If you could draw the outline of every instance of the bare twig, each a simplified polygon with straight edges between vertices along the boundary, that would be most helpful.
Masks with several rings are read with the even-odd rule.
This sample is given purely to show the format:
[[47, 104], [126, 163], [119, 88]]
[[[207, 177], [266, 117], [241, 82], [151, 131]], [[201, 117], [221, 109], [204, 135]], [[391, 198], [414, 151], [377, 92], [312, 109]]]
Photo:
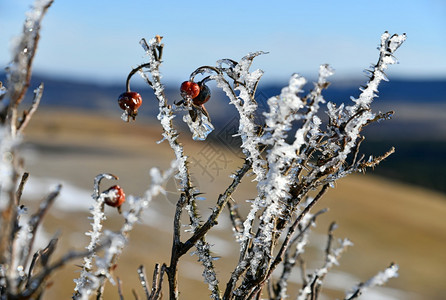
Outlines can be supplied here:
[[300, 256], [299, 255], [297, 259], [299, 263], [299, 265], [302, 281], [302, 285], [305, 286], [309, 283], [307, 282], [306, 269], [306, 264], [304, 259]]
[[[325, 251], [326, 259], [325, 257], [326, 265], [330, 264], [333, 258], [330, 256], [334, 255], [332, 253], [333, 235], [333, 231], [338, 227], [336, 223], [332, 222], [329, 227], [328, 233], [327, 236], [328, 236], [327, 243]], [[314, 280], [314, 284], [312, 284], [312, 290], [313, 296], [316, 300], [319, 296], [319, 295], [323, 282], [324, 278], [325, 280], [326, 273], [325, 273], [320, 276], [318, 276], [317, 280]]]
[[[32, 64], [36, 53], [38, 42], [40, 38], [40, 25], [48, 9], [54, 1], [47, 1], [47, 3], [43, 6], [35, 9], [41, 10], [38, 18], [34, 19], [30, 24], [25, 23], [23, 30], [22, 39], [18, 42], [17, 50], [13, 59], [13, 63], [21, 68], [19, 69], [9, 69], [7, 70], [16, 86], [8, 86], [8, 91], [10, 95], [10, 107], [17, 108], [24, 97], [29, 86], [31, 75]], [[23, 73], [21, 67], [26, 67]]]
[[[30, 219], [26, 227], [22, 229], [27, 231], [26, 239], [25, 243], [21, 242], [20, 244], [14, 242], [14, 247], [18, 249], [18, 254], [14, 256], [14, 263], [18, 266], [25, 266], [29, 259], [36, 235], [36, 233], [44, 217], [52, 205], [59, 194], [61, 189], [61, 185], [58, 185], [54, 191], [50, 193], [44, 201], [40, 205], [39, 209]], [[47, 257], [51, 254], [54, 249], [55, 245], [50, 248], [51, 243], [46, 249], [46, 251], [42, 251], [39, 255], [43, 260], [41, 261], [45, 264], [47, 260]]]
[[45, 84], [41, 83], [38, 88], [34, 90], [34, 98], [31, 107], [27, 110], [23, 111], [23, 115], [21, 120], [19, 120], [19, 123], [17, 127], [17, 131], [18, 133], [22, 133], [28, 124], [39, 105], [43, 94], [44, 85]]
[[236, 173], [232, 182], [222, 195], [220, 195], [217, 201], [217, 203], [207, 221], [194, 232], [193, 236], [186, 241], [183, 246], [184, 248], [182, 252], [187, 251], [201, 238], [214, 226], [217, 224], [217, 219], [231, 195], [234, 192], [244, 176], [251, 168], [251, 163], [246, 159], [243, 165]]
[[154, 271], [153, 276], [152, 290], [148, 299], [153, 300], [157, 300], [162, 298], [162, 289], [161, 291], [162, 286], [164, 273], [166, 269], [166, 265], [164, 263], [160, 268], [159, 264], [156, 264]]
[[[145, 293], [147, 299], [149, 299], [150, 294], [149, 294], [147, 278], [146, 276], [144, 267], [141, 265], [138, 269], [138, 271], [139, 281]], [[154, 282], [152, 287], [152, 291], [155, 286], [155, 282]], [[158, 264], [155, 269], [156, 270], [158, 266]]]
[[[29, 299], [36, 291], [42, 287], [42, 283], [56, 270], [60, 268], [72, 260], [84, 257], [90, 255], [92, 251], [84, 251], [78, 252], [74, 251], [70, 251], [57, 261], [51, 265], [45, 266], [41, 272], [34, 276], [29, 280], [28, 287], [17, 295], [15, 295], [10, 299]], [[95, 248], [94, 251], [98, 251], [103, 248], [109, 245], [110, 241], [107, 241]]]
[[364, 171], [366, 167], [371, 168], [373, 168], [383, 161], [385, 159], [395, 152], [395, 148], [393, 147], [386, 152], [386, 153], [378, 157], [374, 158], [371, 157], [369, 161], [365, 162], [359, 164], [358, 168]]
[[[150, 67], [150, 63], [144, 63], [146, 64], [142, 64], [131, 70], [131, 71], [128, 75], [126, 82], [126, 91], [129, 92], [131, 91], [130, 86], [130, 81], [131, 77], [139, 71], [140, 71], [144, 68], [146, 68]], [[147, 83], [151, 86], [152, 86], [152, 82], [147, 78], [146, 79]]]
[[117, 277], [118, 291], [119, 299], [122, 300], [124, 299], [122, 292], [122, 283], [119, 277]]
[[[284, 256], [283, 264], [283, 268], [282, 272], [278, 281], [274, 287], [274, 293], [275, 297], [272, 299], [282, 299], [286, 297], [287, 288], [288, 280], [292, 270], [297, 262], [299, 262], [304, 283], [306, 279], [305, 268], [305, 263], [300, 255], [303, 253], [303, 248], [306, 242], [306, 237], [309, 233], [310, 228], [316, 220], [318, 216], [328, 211], [328, 209], [322, 209], [311, 216], [311, 218], [304, 227], [299, 229], [299, 233], [295, 235], [291, 241], [289, 246], [286, 250]], [[297, 247], [292, 254], [291, 252], [293, 247]]]
[[58, 240], [57, 238], [53, 238], [49, 243], [45, 249], [39, 250], [34, 254], [29, 267], [28, 274], [26, 282], [26, 288], [28, 288], [30, 283], [30, 279], [32, 278], [37, 261], [40, 261], [40, 263], [42, 267], [46, 267], [48, 264], [50, 256], [54, 253]]
[[135, 300], [139, 300], [139, 296], [138, 295], [134, 289], [132, 289], [132, 293], [135, 299]]
[[100, 195], [100, 184], [103, 179], [114, 180], [118, 180], [119, 178], [115, 175], [108, 173], [102, 173], [98, 175], [97, 175], [94, 180], [94, 192], [93, 197], [94, 199], [98, 199]]
[[239, 240], [243, 231], [243, 223], [244, 221], [241, 216], [237, 208], [237, 205], [232, 203], [232, 201], [228, 201], [227, 203], [230, 217], [233, 229], [236, 235], [236, 239]]

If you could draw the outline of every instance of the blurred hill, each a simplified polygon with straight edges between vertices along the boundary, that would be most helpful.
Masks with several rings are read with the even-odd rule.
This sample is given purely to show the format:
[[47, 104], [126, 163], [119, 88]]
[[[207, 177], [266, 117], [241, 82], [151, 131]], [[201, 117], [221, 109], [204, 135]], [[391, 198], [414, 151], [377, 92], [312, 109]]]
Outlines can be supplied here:
[[[318, 219], [309, 247], [305, 251], [308, 272], [322, 265], [326, 240], [326, 231], [332, 221], [336, 220], [340, 227], [335, 232], [336, 238], [350, 238], [355, 245], [344, 254], [340, 262], [326, 278], [327, 286], [323, 288], [324, 299], [343, 299], [345, 290], [374, 275], [393, 261], [400, 265], [400, 277], [390, 280], [384, 288], [373, 289], [360, 299], [406, 299], [410, 300], [443, 299], [446, 292], [444, 281], [446, 277], [446, 223], [444, 219], [446, 212], [446, 195], [372, 176], [372, 171], [364, 175], [353, 175], [338, 181], [335, 189], [330, 189], [312, 213], [328, 206], [329, 212]], [[167, 143], [155, 144], [161, 137], [162, 131], [159, 124], [152, 126], [142, 118], [130, 123], [121, 122], [118, 115], [107, 117], [73, 110], [55, 111], [42, 107], [34, 116], [26, 132], [25, 143], [22, 148], [26, 169], [32, 175], [25, 187], [23, 203], [34, 205], [29, 211], [34, 211], [51, 186], [62, 182], [62, 191], [45, 220], [41, 246], [46, 246], [47, 240], [56, 232], [61, 232], [57, 257], [69, 250], [82, 250], [90, 240], [84, 233], [90, 230], [89, 211], [93, 179], [98, 173], [109, 172], [119, 176], [119, 185], [130, 195], [143, 195], [149, 184], [149, 169], [156, 166], [163, 170], [167, 169], [175, 155]], [[130, 236], [129, 244], [118, 263], [114, 274], [122, 279], [125, 299], [133, 299], [132, 290], [142, 293], [136, 270], [142, 263], [150, 276], [154, 263], [169, 262], [172, 237], [172, 222], [179, 193], [172, 177], [165, 185], [167, 193], [152, 200], [142, 219]], [[185, 131], [179, 138], [189, 159], [193, 181], [206, 199], [198, 203], [204, 218], [209, 215], [219, 193], [225, 190], [232, 180], [229, 176], [242, 164], [241, 156], [209, 142], [193, 142]], [[226, 208], [220, 217], [217, 227], [207, 237], [214, 255], [220, 257], [215, 263], [222, 286], [229, 278], [238, 258], [238, 245], [234, 238]], [[209, 291], [202, 278], [202, 270], [196, 256], [187, 254], [179, 265], [181, 299], [209, 299]], [[73, 279], [79, 276], [78, 260], [67, 265], [57, 276], [45, 299], [70, 299], [74, 286]], [[256, 185], [248, 175], [232, 196], [244, 216], [248, 213], [251, 199], [256, 196]], [[122, 225], [122, 218], [115, 209], [107, 207], [104, 228], [117, 231]], [[297, 270], [291, 274], [290, 295], [296, 294], [301, 277]], [[103, 299], [117, 299], [117, 286], [108, 285]], [[102, 188], [115, 183], [104, 181]], [[189, 234], [184, 232], [182, 236], [185, 240]], [[129, 208], [125, 202], [124, 211]]]
[[[379, 95], [374, 104], [375, 111], [385, 111], [394, 110], [395, 114], [392, 120], [369, 126], [366, 133], [367, 139], [363, 144], [363, 153], [367, 155], [379, 155], [387, 151], [393, 145], [398, 151], [376, 169], [376, 174], [441, 191], [446, 193], [446, 174], [442, 171], [446, 166], [444, 155], [446, 151], [446, 80], [409, 80], [395, 79], [381, 84]], [[74, 109], [107, 116], [114, 116], [122, 114], [115, 100], [124, 90], [124, 78], [121, 85], [110, 85], [56, 78], [35, 74], [32, 79], [30, 91], [27, 100], [31, 101], [33, 88], [37, 87], [40, 82], [44, 82], [45, 88], [41, 105], [55, 109]], [[223, 92], [210, 83], [213, 98], [206, 106], [212, 118], [216, 131], [209, 136], [214, 141], [235, 150], [232, 135], [238, 127], [235, 108], [229, 104]], [[366, 81], [350, 80], [334, 80], [333, 84], [323, 93], [325, 100], [337, 103], [350, 103], [350, 96], [357, 97], [360, 92], [358, 87]], [[154, 119], [158, 111], [157, 102], [150, 88], [143, 86], [132, 85], [132, 89], [137, 91], [142, 95], [144, 102], [140, 110], [140, 117]], [[269, 97], [279, 94], [282, 87], [288, 83], [284, 83], [259, 85], [257, 97], [260, 110], [266, 111], [267, 106], [266, 102]], [[166, 94], [170, 102], [178, 101], [180, 97], [178, 87], [166, 86]], [[0, 72], [0, 81], [5, 81], [5, 74]], [[311, 90], [311, 81], [304, 90]]]

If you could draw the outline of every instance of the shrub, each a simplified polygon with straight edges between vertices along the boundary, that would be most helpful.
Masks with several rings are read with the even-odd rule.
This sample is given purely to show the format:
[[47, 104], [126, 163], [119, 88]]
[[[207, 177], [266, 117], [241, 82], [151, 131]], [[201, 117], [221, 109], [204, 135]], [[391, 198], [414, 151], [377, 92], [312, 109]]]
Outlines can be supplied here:
[[[32, 63], [36, 52], [42, 18], [53, 1], [37, 1], [26, 21], [11, 64], [7, 69], [6, 86], [0, 85], [1, 114], [1, 162], [0, 294], [2, 299], [38, 299], [44, 294], [46, 281], [52, 273], [72, 260], [82, 258], [83, 264], [79, 278], [75, 279], [74, 299], [102, 298], [105, 281], [114, 282], [113, 268], [127, 243], [131, 231], [154, 196], [164, 192], [162, 186], [169, 177], [174, 176], [180, 181], [180, 194], [172, 221], [174, 231], [170, 262], [157, 264], [154, 268], [151, 289], [142, 266], [137, 270], [147, 299], [159, 299], [166, 290], [171, 299], [179, 299], [178, 263], [185, 254], [193, 251], [203, 268], [203, 278], [214, 299], [260, 299], [261, 295], [270, 299], [282, 299], [288, 297], [287, 286], [291, 270], [300, 266], [303, 280], [297, 299], [316, 299], [320, 294], [325, 276], [351, 242], [347, 239], [335, 241], [333, 234], [336, 224], [330, 225], [323, 266], [307, 274], [302, 256], [308, 241], [310, 230], [317, 217], [326, 211], [311, 212], [313, 207], [337, 180], [355, 172], [362, 172], [377, 165], [394, 152], [393, 148], [381, 156], [374, 157], [361, 154], [360, 147], [365, 138], [361, 129], [372, 123], [390, 118], [393, 112], [375, 113], [371, 108], [379, 83], [386, 78], [385, 69], [396, 61], [393, 55], [407, 36], [385, 33], [381, 37], [378, 62], [368, 71], [370, 76], [359, 97], [348, 104], [336, 105], [325, 100], [321, 92], [329, 86], [328, 77], [334, 73], [330, 66], [322, 65], [319, 70], [319, 77], [312, 90], [304, 96], [303, 89], [306, 79], [295, 73], [279, 95], [267, 99], [268, 110], [261, 119], [255, 117], [257, 112], [256, 89], [263, 74], [261, 70], [250, 70], [253, 60], [264, 52], [249, 53], [240, 60], [222, 59], [214, 66], [202, 66], [192, 72], [182, 91], [183, 101], [171, 104], [166, 97], [160, 75], [163, 48], [162, 37], [157, 36], [147, 41], [142, 38], [141, 43], [149, 61], [132, 70], [127, 78], [127, 91], [119, 98], [124, 120], [135, 119], [141, 98], [134, 107], [132, 97], [138, 95], [131, 91], [129, 81], [138, 72], [153, 90], [159, 102], [158, 119], [163, 129], [163, 141], [169, 145], [175, 155], [171, 168], [163, 172], [155, 168], [151, 170], [152, 183], [144, 197], [127, 197], [128, 209], [122, 212], [124, 223], [121, 229], [115, 232], [103, 230], [104, 205], [120, 206], [123, 196], [118, 186], [100, 193], [101, 179], [117, 179], [114, 174], [100, 174], [95, 179], [91, 222], [90, 242], [85, 251], [72, 251], [53, 262], [52, 256], [58, 241], [53, 238], [44, 249], [31, 253], [37, 229], [62, 187], [57, 187], [42, 203], [37, 211], [25, 223], [21, 219], [27, 209], [21, 202], [21, 195], [28, 176], [17, 151], [22, 133], [37, 107], [43, 92], [43, 84], [35, 89], [33, 105], [19, 116], [19, 106], [29, 85]], [[235, 106], [239, 115], [238, 136], [244, 158], [242, 166], [233, 172], [231, 184], [215, 198], [210, 215], [206, 218], [202, 217], [197, 203], [200, 193], [191, 178], [185, 149], [178, 141], [178, 132], [172, 121], [176, 113], [184, 113], [183, 119], [189, 127], [195, 140], [205, 140], [214, 127], [204, 104], [209, 99], [210, 91], [206, 84], [212, 80], [225, 92], [230, 104]], [[228, 281], [222, 285], [213, 262], [212, 247], [205, 238], [217, 223], [224, 208], [228, 209], [233, 231], [239, 246], [239, 258]], [[248, 214], [242, 215], [231, 196], [241, 182], [251, 171], [257, 184], [257, 196], [252, 202]], [[391, 264], [385, 271], [347, 291], [345, 299], [354, 299], [369, 287], [385, 283], [389, 278], [397, 276], [398, 265]], [[188, 237], [182, 236], [182, 214], [188, 215]], [[290, 131], [297, 123], [299, 127], [293, 135]], [[326, 108], [325, 116], [321, 116], [321, 106]], [[273, 272], [279, 275], [273, 278]]]

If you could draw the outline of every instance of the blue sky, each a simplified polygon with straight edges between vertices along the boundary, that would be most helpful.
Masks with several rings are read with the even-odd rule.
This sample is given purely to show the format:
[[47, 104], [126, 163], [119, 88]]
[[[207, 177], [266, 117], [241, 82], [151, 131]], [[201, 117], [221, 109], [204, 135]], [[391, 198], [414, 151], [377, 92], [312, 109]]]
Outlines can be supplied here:
[[[220, 1], [163, 1], [131, 0], [127, 1], [55, 0], [44, 21], [39, 51], [35, 61], [35, 70], [59, 76], [104, 82], [124, 81], [131, 67], [144, 62], [144, 54], [139, 44], [141, 37], [150, 38], [157, 34], [164, 36], [165, 48], [163, 74], [166, 83], [182, 81], [197, 67], [204, 65], [213, 65], [219, 58], [232, 58], [237, 60], [249, 52], [260, 50], [269, 51], [268, 55], [258, 57], [254, 66], [265, 70], [264, 81], [284, 82], [294, 71], [314, 78], [320, 64], [328, 63], [337, 71], [334, 79], [363, 78], [362, 70], [378, 59], [377, 46], [381, 35], [386, 29], [391, 33], [407, 33], [408, 39], [396, 55], [401, 64], [391, 67], [388, 73], [390, 78], [446, 78], [446, 1], [440, 0], [413, 1], [409, 0], [339, 1], [276, 1]], [[32, 4], [31, 0], [0, 0], [0, 65], [5, 66], [10, 59], [10, 39], [20, 32], [25, 13]]]

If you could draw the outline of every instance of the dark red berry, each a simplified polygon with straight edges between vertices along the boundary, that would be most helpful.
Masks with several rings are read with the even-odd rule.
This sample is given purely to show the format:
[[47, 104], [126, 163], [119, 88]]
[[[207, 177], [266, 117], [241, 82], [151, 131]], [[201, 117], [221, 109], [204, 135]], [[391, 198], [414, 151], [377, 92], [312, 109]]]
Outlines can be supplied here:
[[188, 98], [192, 99], [198, 96], [200, 92], [200, 87], [197, 83], [190, 81], [186, 81], [182, 83], [180, 88], [181, 94], [181, 96], [184, 98]]
[[206, 86], [203, 82], [200, 87], [200, 91], [198, 95], [192, 99], [194, 105], [199, 106], [200, 106], [207, 102], [210, 98], [211, 94], [210, 90], [207, 85]]
[[120, 95], [118, 99], [118, 103], [121, 109], [125, 110], [129, 116], [135, 119], [135, 118], [138, 113], [138, 108], [141, 106], [142, 102], [142, 98], [139, 93], [135, 92], [125, 92]]
[[115, 185], [103, 192], [104, 198], [104, 202], [108, 205], [113, 207], [117, 207], [119, 211], [121, 206], [125, 201], [125, 194], [122, 188], [118, 185]]

